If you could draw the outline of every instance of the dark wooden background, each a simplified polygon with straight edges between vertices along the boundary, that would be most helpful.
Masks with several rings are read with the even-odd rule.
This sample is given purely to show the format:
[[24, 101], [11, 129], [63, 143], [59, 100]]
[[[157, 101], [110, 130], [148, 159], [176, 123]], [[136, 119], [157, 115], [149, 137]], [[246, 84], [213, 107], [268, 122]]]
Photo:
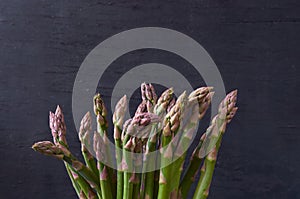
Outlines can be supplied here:
[[[79, 155], [79, 146], [72, 117], [71, 100], [73, 84], [80, 65], [87, 54], [98, 44], [110, 36], [128, 29], [147, 26], [156, 26], [174, 29], [189, 35], [204, 46], [216, 63], [223, 77], [227, 91], [239, 88], [239, 111], [229, 128], [223, 143], [211, 189], [210, 199], [255, 198], [268, 198], [285, 199], [300, 198], [300, 174], [299, 89], [300, 1], [294, 0], [236, 1], [238, 0], [153, 1], [121, 0], [117, 1], [73, 0], [46, 1], [42, 0], [0, 0], [0, 134], [0, 198], [19, 199], [26, 198], [77, 198], [68, 179], [62, 163], [58, 161], [33, 152], [30, 147], [34, 141], [51, 139], [48, 127], [48, 111], [55, 109], [56, 104], [60, 104], [64, 110], [69, 131], [67, 137], [73, 151]], [[127, 66], [150, 62], [164, 63], [174, 67], [185, 66], [189, 68], [187, 63], [175, 56], [164, 52], [147, 50], [128, 54], [117, 60], [101, 80], [99, 89], [108, 100], [112, 89], [112, 81], [109, 77], [115, 77]], [[186, 74], [195, 86], [203, 81], [188, 68]]]

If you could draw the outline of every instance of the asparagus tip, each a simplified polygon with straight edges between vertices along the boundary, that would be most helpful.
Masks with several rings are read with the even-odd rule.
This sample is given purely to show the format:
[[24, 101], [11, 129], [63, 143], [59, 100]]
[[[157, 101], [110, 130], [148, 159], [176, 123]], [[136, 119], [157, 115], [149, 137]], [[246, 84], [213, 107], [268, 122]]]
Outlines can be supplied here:
[[37, 142], [32, 145], [32, 149], [42, 154], [55, 157], [59, 159], [62, 159], [63, 157], [63, 153], [61, 149], [51, 142], [49, 141], [39, 141], [41, 142]]
[[62, 114], [62, 110], [60, 106], [58, 104], [56, 108], [55, 114], [58, 115]]
[[103, 100], [100, 94], [101, 93], [97, 93], [94, 97], [93, 102], [94, 100], [94, 111], [95, 115], [100, 115], [104, 117], [107, 115], [107, 111]]
[[86, 142], [88, 133], [91, 131], [91, 116], [90, 112], [87, 112], [82, 119], [80, 125], [79, 134], [79, 138], [82, 143]]
[[125, 94], [117, 103], [115, 107], [115, 110], [113, 114], [113, 123], [118, 126], [122, 126], [122, 125], [124, 121], [125, 113], [127, 109], [127, 97]]

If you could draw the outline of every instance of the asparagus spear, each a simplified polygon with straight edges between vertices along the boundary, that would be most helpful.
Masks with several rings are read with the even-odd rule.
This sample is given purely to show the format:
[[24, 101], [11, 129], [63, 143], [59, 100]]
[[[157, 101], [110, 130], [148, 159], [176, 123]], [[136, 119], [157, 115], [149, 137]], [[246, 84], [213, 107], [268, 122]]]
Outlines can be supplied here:
[[84, 177], [86, 181], [88, 181], [90, 185], [94, 185], [93, 186], [96, 190], [100, 190], [98, 185], [99, 181], [96, 175], [88, 168], [82, 163], [74, 157], [68, 149], [61, 145], [56, 145], [49, 141], [41, 141], [43, 142], [38, 142], [33, 145], [32, 148], [36, 151], [41, 153], [64, 161], [70, 165], [76, 172], [77, 173]]
[[90, 112], [87, 112], [81, 121], [81, 123], [79, 131], [79, 139], [81, 142], [81, 148], [82, 154], [84, 158], [86, 165], [98, 176], [99, 176], [99, 172], [94, 158], [92, 154], [88, 151], [88, 147], [90, 150], [91, 146], [91, 142], [90, 139], [92, 127], [91, 129], [91, 117]]
[[[61, 106], [57, 106], [55, 113], [52, 113], [50, 110], [49, 117], [49, 125], [55, 145], [68, 148], [68, 145], [66, 139], [66, 127], [63, 113], [60, 107]], [[74, 176], [74, 172], [72, 172], [73, 168], [68, 164], [64, 162], [67, 172], [75, 189], [77, 193], [81, 190], [79, 189], [85, 189], [87, 182], [84, 180], [82, 176]]]
[[[66, 170], [68, 174], [71, 181], [72, 185], [75, 190], [78, 197], [81, 198], [83, 193], [84, 196], [85, 198], [85, 194], [82, 190], [78, 182], [76, 182], [74, 177], [75, 177], [71, 171], [71, 169], [67, 169], [66, 167]], [[66, 163], [65, 165], [67, 165]]]
[[204, 140], [206, 136], [205, 132], [201, 137], [200, 140], [200, 141], [191, 156], [189, 165], [187, 166], [186, 171], [180, 184], [179, 191], [180, 189], [180, 194], [181, 198], [187, 198], [188, 194], [189, 191], [192, 184], [195, 180], [195, 178], [197, 174], [202, 161], [202, 158], [198, 156], [200, 149]]
[[[210, 126], [206, 132], [207, 136], [211, 136], [212, 137], [207, 139], [209, 143], [214, 143], [215, 140], [218, 140], [212, 150], [208, 154], [205, 159], [205, 169], [201, 176], [199, 181], [194, 195], [194, 199], [199, 199], [197, 198], [203, 199], [207, 198], [209, 191], [210, 186], [216, 162], [217, 155], [221, 144], [222, 137], [225, 131], [227, 124], [231, 121], [237, 110], [236, 104], [237, 94], [237, 90], [234, 90], [226, 96], [224, 100], [220, 103], [219, 110], [218, 116], [217, 114], [212, 121]], [[201, 154], [201, 149], [200, 152]]]
[[[173, 90], [174, 89], [170, 88], [163, 92], [154, 108], [154, 113], [159, 116], [158, 117], [162, 118], [164, 117], [166, 112], [172, 101]], [[151, 152], [155, 151], [157, 143], [157, 139], [160, 133], [160, 129], [158, 125], [154, 125], [151, 130], [150, 135], [148, 139], [145, 156], [146, 158], [144, 167], [146, 167], [150, 164], [156, 163], [156, 159], [152, 160], [150, 160], [148, 154]], [[151, 199], [155, 196], [153, 195], [157, 192], [154, 189], [155, 185], [158, 189], [158, 177], [156, 182], [155, 177], [155, 171], [150, 171], [152, 172], [147, 172], [145, 175], [145, 181], [144, 185], [145, 193], [145, 198]]]
[[174, 136], [175, 136], [179, 128], [180, 124], [180, 119], [183, 108], [185, 106], [186, 100], [186, 92], [185, 92], [179, 96], [175, 104], [165, 118], [164, 125], [162, 133], [162, 146], [162, 154], [161, 161], [162, 165], [168, 165], [162, 168], [161, 167], [160, 174], [159, 183], [158, 198], [161, 199], [168, 198], [170, 197], [171, 189], [171, 169], [172, 167], [170, 163], [173, 157], [173, 148], [171, 144], [169, 144]]
[[[132, 175], [129, 183], [132, 183], [133, 185], [133, 198], [137, 198], [136, 199], [140, 197], [141, 180], [141, 176], [142, 166], [143, 157], [141, 156], [136, 156], [133, 161], [134, 161], [135, 167], [134, 173]], [[134, 150], [133, 148], [134, 153], [142, 153], [143, 145], [143, 140], [136, 137], [133, 140]]]
[[124, 120], [125, 113], [127, 108], [127, 100], [126, 95], [122, 97], [116, 105], [114, 115], [113, 113], [114, 133], [114, 137], [116, 148], [116, 161], [118, 169], [117, 174], [117, 199], [122, 199], [123, 195], [123, 174], [121, 166], [122, 156], [122, 150], [121, 152], [122, 146], [121, 135], [122, 127]]
[[[160, 170], [156, 170], [154, 174], [154, 192], [153, 197], [156, 198], [157, 198], [158, 194], [159, 186]], [[170, 104], [167, 104], [167, 110], [166, 108], [167, 112], [165, 113], [169, 113], [175, 104], [176, 102], [175, 98], [171, 98], [173, 99], [168, 103]], [[155, 145], [159, 146], [161, 145], [161, 141], [160, 136], [161, 138], [161, 133], [157, 135], [157, 144]], [[158, 162], [159, 160], [156, 156], [156, 165], [158, 165]], [[171, 87], [172, 91], [174, 90]], [[160, 129], [160, 127], [158, 128]], [[158, 131], [160, 132], [162, 131]]]
[[178, 143], [174, 142], [176, 145], [174, 149], [174, 155], [173, 160], [176, 160], [172, 164], [172, 172], [173, 176], [172, 185], [171, 189], [173, 198], [177, 197], [178, 193], [178, 190], [180, 182], [180, 178], [182, 171], [184, 162], [186, 155], [186, 151], [190, 143], [194, 137], [197, 130], [198, 125], [199, 121], [204, 115], [208, 108], [212, 98], [213, 92], [211, 92], [212, 87], [201, 87], [196, 90], [189, 95], [188, 103], [185, 108], [182, 115], [180, 133], [178, 136]]
[[[180, 184], [180, 188], [181, 194], [180, 192], [181, 197], [186, 198], [191, 185], [193, 182], [197, 173], [197, 171], [200, 166], [202, 158], [197, 155], [199, 152], [203, 142], [206, 136], [205, 132], [200, 139], [200, 141], [198, 145], [194, 151], [190, 160], [190, 164], [188, 166], [184, 175], [183, 176], [182, 182]], [[196, 98], [198, 102], [199, 106], [198, 108], [199, 110], [199, 120], [201, 120], [206, 112], [213, 96], [212, 87], [202, 87], [194, 91], [189, 95], [189, 99], [190, 101]]]
[[129, 195], [132, 191], [129, 187], [129, 176], [128, 169], [132, 167], [131, 165], [131, 161], [129, 161], [133, 158], [129, 157], [130, 154], [125, 152], [131, 150], [130, 146], [132, 143], [131, 136], [127, 134], [127, 131], [128, 127], [131, 123], [132, 119], [128, 119], [124, 124], [121, 136], [122, 146], [123, 147], [122, 156], [121, 166], [123, 175], [123, 183], [122, 194], [122, 198], [126, 197], [128, 198], [131, 196]]
[[64, 119], [64, 116], [60, 107], [61, 106], [57, 106], [55, 113], [49, 112], [49, 127], [50, 127], [53, 139], [53, 142], [57, 145], [62, 145], [60, 144], [67, 146], [66, 135], [66, 127]]
[[134, 146], [132, 141], [133, 137], [128, 137], [130, 138], [126, 141], [128, 142], [123, 142], [123, 154], [122, 165], [124, 173], [124, 180], [123, 195], [123, 199], [131, 199], [133, 196], [133, 184], [129, 182], [132, 174], [133, 173], [129, 172], [129, 169], [132, 169], [133, 165], [132, 164], [132, 156], [130, 152], [132, 152]]
[[[106, 158], [108, 162], [112, 162], [112, 158], [114, 158], [109, 154], [113, 154], [109, 147], [108, 143], [108, 133], [107, 135], [108, 122], [106, 118], [107, 114], [107, 110], [100, 94], [99, 93], [94, 96], [94, 112], [97, 117], [97, 131], [104, 141], [107, 141], [107, 142], [102, 143], [106, 146], [102, 147], [105, 148], [106, 154], [105, 158]], [[112, 193], [113, 197], [115, 197], [116, 191], [116, 176], [112, 168], [106, 166], [104, 167], [103, 163], [98, 159], [99, 168], [104, 168], [107, 170], [108, 174], [107, 178], [111, 188], [110, 192]], [[99, 173], [101, 172], [100, 170]], [[101, 178], [101, 173], [100, 176]]]
[[[136, 114], [140, 113], [149, 112], [153, 113], [153, 108], [155, 108], [156, 103], [157, 99], [157, 95], [156, 95], [154, 87], [150, 84], [143, 83], [141, 86], [141, 90], [142, 102], [139, 106], [136, 112]], [[144, 199], [145, 190], [145, 186], [146, 174], [143, 172], [141, 179], [142, 183], [141, 181], [142, 187], [140, 195], [142, 199], [143, 197]], [[146, 144], [148, 137], [152, 133], [147, 133], [147, 135], [143, 137], [145, 138], [144, 141]], [[145, 146], [143, 152], [144, 154], [145, 152]], [[145, 162], [144, 167], [148, 164], [146, 163]]]
[[194, 194], [193, 198], [199, 198], [204, 199], [208, 197], [209, 191], [210, 183], [212, 179], [213, 172], [216, 162], [217, 155], [216, 148], [212, 148], [214, 149], [209, 153], [205, 159], [204, 165], [201, 170], [201, 174], [202, 176], [200, 178], [201, 185], [203, 182], [203, 185], [202, 186], [198, 184], [196, 191]]
[[108, 139], [106, 135], [105, 134], [102, 136], [97, 132], [95, 132], [94, 135], [94, 149], [96, 153], [96, 157], [98, 161], [97, 164], [97, 165], [99, 172], [100, 182], [101, 190], [101, 194], [103, 199], [111, 199], [113, 198], [112, 193], [111, 182], [109, 181], [110, 177], [109, 179], [108, 167], [103, 163], [99, 160], [106, 160], [103, 158], [106, 158], [107, 154], [107, 147], [106, 147]]

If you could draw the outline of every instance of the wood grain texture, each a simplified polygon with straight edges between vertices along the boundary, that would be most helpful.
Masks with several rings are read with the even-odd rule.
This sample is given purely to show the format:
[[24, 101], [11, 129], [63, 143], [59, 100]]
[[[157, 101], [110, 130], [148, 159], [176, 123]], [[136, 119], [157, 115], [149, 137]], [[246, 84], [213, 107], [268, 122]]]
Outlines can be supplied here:
[[[71, 100], [73, 83], [81, 62], [94, 47], [109, 36], [131, 28], [147, 26], [156, 26], [174, 29], [189, 35], [204, 46], [216, 63], [223, 77], [227, 91], [239, 88], [239, 110], [225, 137], [211, 189], [210, 199], [245, 198], [300, 198], [299, 113], [299, 86], [300, 4], [298, 0], [236, 1], [232, 0], [170, 1], [124, 1], [96, 1], [62, 0], [58, 1], [22, 0], [0, 0], [0, 131], [2, 138], [0, 142], [0, 198], [19, 199], [26, 198], [76, 198], [62, 163], [33, 152], [30, 147], [34, 141], [51, 139], [47, 119], [49, 110], [54, 110], [56, 104], [60, 104], [65, 112], [69, 132], [67, 137], [72, 150], [79, 153], [79, 145], [72, 118]], [[186, 61], [170, 53], [152, 50], [143, 50], [124, 55], [114, 62], [99, 83], [99, 87], [105, 98], [109, 99], [114, 83], [121, 74], [129, 68], [142, 63], [153, 62], [164, 63], [184, 72], [194, 86], [200, 85], [203, 81]], [[201, 128], [206, 128], [204, 123]]]

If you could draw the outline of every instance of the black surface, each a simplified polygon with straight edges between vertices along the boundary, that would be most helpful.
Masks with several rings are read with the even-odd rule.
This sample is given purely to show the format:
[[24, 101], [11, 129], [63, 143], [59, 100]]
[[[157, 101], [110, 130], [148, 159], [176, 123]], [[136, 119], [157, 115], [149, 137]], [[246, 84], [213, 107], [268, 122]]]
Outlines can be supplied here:
[[[300, 4], [298, 0], [239, 1], [227, 0], [210, 1], [206, 0], [196, 1], [104, 1], [98, 2], [94, 0], [85, 1], [71, 0], [50, 1], [32, 0], [0, 0], [0, 135], [0, 198], [18, 199], [27, 198], [76, 198], [63, 166], [62, 162], [37, 154], [29, 148], [34, 141], [51, 139], [47, 119], [49, 110], [54, 110], [56, 104], [62, 105], [69, 129], [68, 140], [72, 150], [79, 153], [79, 145], [72, 118], [71, 101], [73, 83], [80, 64], [88, 53], [98, 44], [110, 36], [128, 29], [146, 26], [156, 26], [174, 29], [189, 35], [205, 47], [216, 63], [223, 77], [227, 91], [239, 88], [238, 113], [229, 128], [223, 143], [211, 189], [210, 198], [260, 198], [300, 198], [300, 168], [299, 95], [299, 64]], [[162, 56], [160, 52], [137, 52], [115, 61], [114, 66], [152, 61], [177, 65], [181, 60], [168, 62], [168, 55]], [[109, 78], [103, 78], [99, 88], [107, 99], [112, 89]], [[194, 84], [201, 80], [190, 71], [190, 79]], [[106, 73], [112, 76], [122, 70], [122, 66]]]

